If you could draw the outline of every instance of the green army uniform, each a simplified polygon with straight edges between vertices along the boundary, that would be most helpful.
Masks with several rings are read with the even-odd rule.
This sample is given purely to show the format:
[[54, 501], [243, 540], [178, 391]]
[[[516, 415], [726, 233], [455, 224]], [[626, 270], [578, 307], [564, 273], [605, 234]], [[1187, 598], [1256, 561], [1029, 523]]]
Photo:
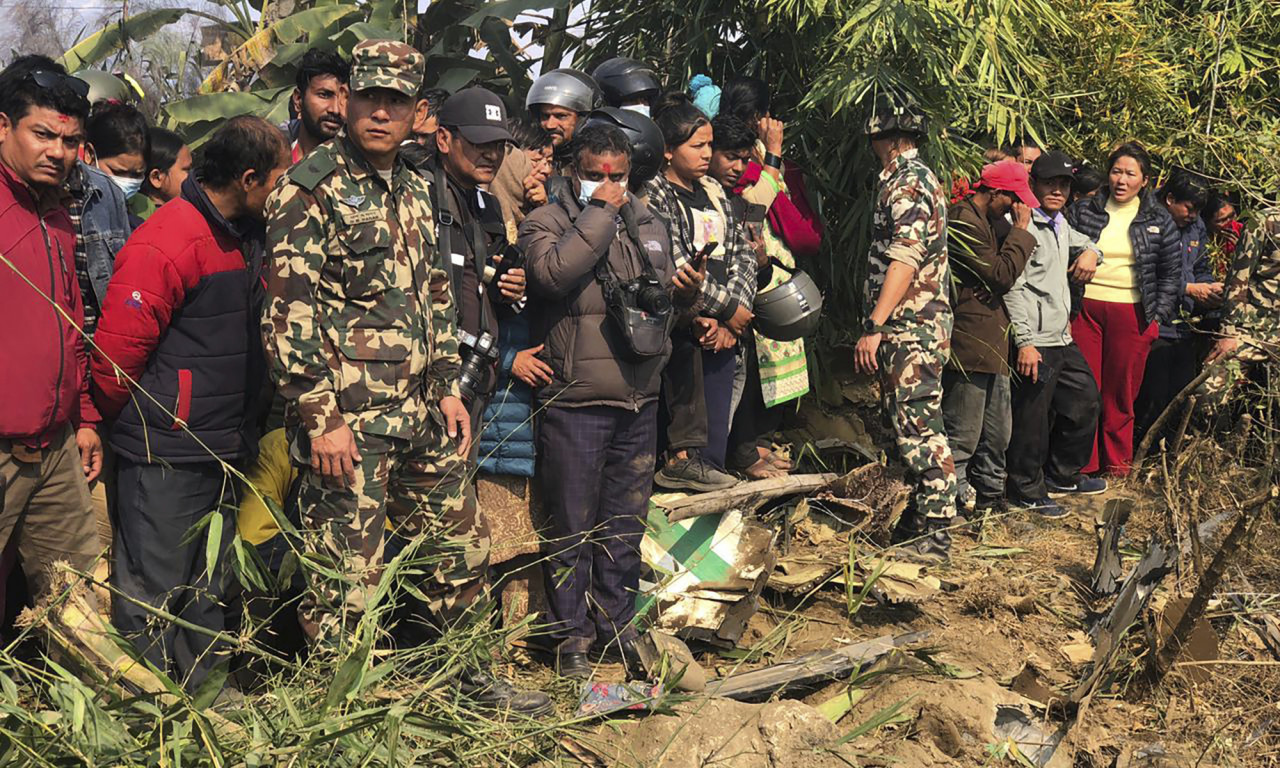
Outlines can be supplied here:
[[[355, 627], [380, 579], [387, 523], [432, 558], [422, 590], [437, 621], [454, 622], [482, 595], [489, 548], [489, 532], [473, 505], [463, 504], [466, 467], [437, 404], [444, 396], [458, 396], [459, 349], [447, 269], [435, 246], [427, 183], [398, 159], [388, 182], [372, 167], [345, 132], [290, 170], [267, 202], [268, 243], [272, 256], [263, 331], [272, 377], [287, 404], [289, 423], [295, 427], [294, 458], [303, 465], [298, 495], [307, 552], [345, 578], [329, 578], [314, 568], [299, 613], [304, 630], [313, 641], [330, 640]], [[366, 40], [354, 50], [351, 89], [390, 88], [413, 95], [422, 76], [423, 56], [402, 43]], [[310, 441], [344, 424], [352, 429], [360, 455], [354, 485], [345, 489], [332, 488], [308, 465]]]
[[866, 288], [866, 317], [871, 315], [892, 262], [900, 261], [916, 269], [905, 296], [882, 327], [883, 337], [877, 351], [883, 409], [895, 436], [895, 442], [914, 488], [915, 512], [933, 520], [949, 520], [956, 515], [957, 478], [942, 416], [942, 372], [949, 353], [952, 319], [948, 290], [950, 277], [946, 241], [946, 200], [937, 177], [919, 158], [916, 148], [900, 153], [879, 176]]
[[1234, 358], [1217, 362], [1198, 393], [1208, 408], [1218, 408], [1225, 404], [1236, 384], [1247, 375], [1249, 369], [1269, 361], [1275, 361], [1280, 350], [1280, 208], [1267, 211], [1259, 226], [1246, 233], [1237, 249], [1226, 284], [1224, 319], [1221, 332], [1223, 336], [1238, 339], [1239, 347]]

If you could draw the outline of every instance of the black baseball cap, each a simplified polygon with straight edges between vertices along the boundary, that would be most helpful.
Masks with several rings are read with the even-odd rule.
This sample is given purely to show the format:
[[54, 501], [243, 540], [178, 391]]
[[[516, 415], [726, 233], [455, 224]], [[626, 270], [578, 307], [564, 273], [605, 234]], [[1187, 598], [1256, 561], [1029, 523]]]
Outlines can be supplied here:
[[1053, 150], [1042, 154], [1035, 160], [1032, 166], [1030, 175], [1035, 179], [1044, 180], [1061, 177], [1074, 178], [1076, 163], [1071, 157], [1061, 151]]
[[445, 100], [438, 115], [439, 125], [455, 127], [467, 141], [473, 144], [485, 144], [497, 141], [515, 142], [507, 127], [507, 113], [502, 100], [494, 93], [481, 87], [472, 87], [458, 91]]

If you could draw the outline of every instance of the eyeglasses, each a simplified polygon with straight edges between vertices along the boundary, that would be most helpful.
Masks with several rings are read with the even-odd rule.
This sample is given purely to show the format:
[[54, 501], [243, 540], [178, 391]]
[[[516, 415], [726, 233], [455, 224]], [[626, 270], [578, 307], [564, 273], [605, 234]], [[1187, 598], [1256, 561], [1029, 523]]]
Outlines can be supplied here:
[[90, 85], [85, 81], [62, 73], [44, 70], [36, 70], [30, 73], [30, 77], [40, 88], [53, 89], [61, 85], [66, 87], [81, 98], [88, 99]]

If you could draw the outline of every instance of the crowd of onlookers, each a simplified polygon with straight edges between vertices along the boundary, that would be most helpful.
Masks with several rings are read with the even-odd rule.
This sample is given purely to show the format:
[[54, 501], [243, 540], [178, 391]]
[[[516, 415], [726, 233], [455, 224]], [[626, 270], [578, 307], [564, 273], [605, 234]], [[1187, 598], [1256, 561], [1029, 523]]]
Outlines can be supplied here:
[[[823, 297], [800, 267], [822, 249], [823, 226], [762, 79], [698, 77], [672, 92], [646, 64], [614, 57], [585, 72], [560, 68], [537, 77], [517, 118], [498, 95], [477, 86], [450, 93], [424, 86], [425, 57], [400, 42], [363, 41], [348, 60], [317, 47], [302, 57], [286, 125], [244, 115], [227, 121], [193, 154], [177, 134], [148, 124], [127, 82], [24, 55], [0, 72], [0, 279], [6, 298], [0, 341], [10, 373], [0, 419], [3, 573], [20, 563], [33, 597], [44, 597], [55, 560], [84, 569], [109, 561], [113, 623], [151, 664], [192, 688], [227, 658], [233, 602], [303, 637], [313, 653], [341, 652], [377, 601], [384, 564], [423, 555], [387, 624], [395, 643], [418, 642], [489, 611], [502, 537], [523, 526], [535, 537], [546, 608], [540, 639], [560, 675], [586, 678], [601, 658], [643, 675], [636, 616], [641, 540], [653, 490], [704, 492], [787, 475], [793, 461], [774, 441], [787, 413], [810, 388], [805, 338], [815, 332]], [[1030, 141], [988, 152], [980, 177], [947, 194], [918, 151], [928, 133], [923, 115], [907, 100], [881, 97], [865, 128], [880, 166], [857, 367], [879, 374], [885, 413], [915, 492], [894, 538], [902, 557], [945, 560], [956, 514], [1022, 508], [1059, 518], [1061, 495], [1098, 493], [1129, 471], [1135, 443], [1205, 364], [1233, 354], [1274, 314], [1274, 232], [1243, 235], [1236, 205], [1191, 171], [1158, 172], [1143, 146], [1121, 143], [1100, 170]], [[479, 703], [536, 715], [549, 701], [492, 676], [479, 658], [456, 674], [459, 690]], [[228, 548], [236, 532], [270, 574], [296, 573], [277, 598], [231, 588]], [[518, 510], [485, 499], [494, 482], [515, 490]]]

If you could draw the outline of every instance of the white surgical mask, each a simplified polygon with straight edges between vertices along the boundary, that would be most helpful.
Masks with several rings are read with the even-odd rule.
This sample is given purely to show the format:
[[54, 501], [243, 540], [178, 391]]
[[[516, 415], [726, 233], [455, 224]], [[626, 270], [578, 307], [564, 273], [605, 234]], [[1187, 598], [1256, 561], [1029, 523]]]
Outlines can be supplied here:
[[135, 196], [140, 190], [142, 183], [142, 179], [138, 178], [120, 177], [107, 174], [108, 176], [122, 192], [127, 200]]
[[632, 111], [640, 114], [646, 117], [651, 117], [651, 109], [649, 105], [645, 104], [634, 104], [632, 105], [627, 105], [622, 107], [622, 109]]
[[592, 197], [603, 181], [592, 181], [579, 178], [580, 188], [578, 200], [582, 206], [588, 205]]

